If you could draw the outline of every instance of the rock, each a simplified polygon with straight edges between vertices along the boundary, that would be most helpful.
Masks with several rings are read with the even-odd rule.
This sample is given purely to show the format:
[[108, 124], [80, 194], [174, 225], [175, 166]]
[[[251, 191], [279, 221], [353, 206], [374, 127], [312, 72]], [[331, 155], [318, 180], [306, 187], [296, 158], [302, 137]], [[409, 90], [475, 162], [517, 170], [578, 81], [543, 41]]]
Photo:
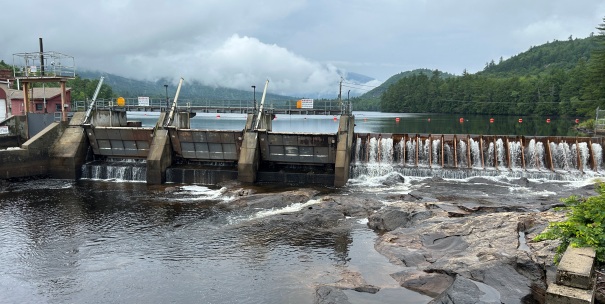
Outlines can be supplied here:
[[532, 298], [539, 299], [544, 286], [544, 266], [552, 263], [552, 255], [536, 254], [543, 245], [528, 243], [531, 252], [517, 249], [519, 242], [519, 226], [531, 232], [534, 226], [545, 225], [550, 219], [557, 218], [547, 213], [525, 213], [503, 212], [501, 213], [472, 215], [463, 217], [446, 217], [436, 216], [408, 228], [401, 227], [380, 236], [375, 246], [378, 251], [395, 263], [429, 273], [456, 274], [488, 285], [497, 290], [503, 303], [519, 303]]
[[368, 227], [374, 230], [381, 231], [391, 231], [401, 227], [408, 227], [414, 225], [419, 222], [427, 219], [433, 216], [433, 212], [431, 210], [427, 210], [425, 205], [416, 203], [402, 202], [398, 202], [382, 209], [369, 216], [368, 221]]
[[337, 282], [332, 286], [337, 288], [344, 289], [354, 290], [358, 292], [364, 292], [373, 294], [377, 293], [380, 289], [379, 287], [367, 284], [367, 282], [363, 278], [359, 272], [350, 271], [346, 269], [342, 274], [342, 279]]
[[347, 297], [342, 290], [335, 287], [327, 286], [320, 286], [316, 288], [314, 303], [317, 304], [350, 304]]
[[453, 283], [454, 279], [450, 275], [439, 273], [429, 273], [411, 268], [406, 270], [392, 274], [391, 275], [400, 285], [400, 286], [423, 294], [432, 297], [436, 297], [447, 289]]
[[504, 303], [515, 303], [513, 302], [504, 302], [501, 300], [499, 292], [493, 288], [482, 283], [471, 280], [461, 276], [456, 276], [456, 278], [451, 286], [429, 303], [430, 304], [457, 304], [480, 303], [487, 303], [485, 304], [495, 303], [499, 304]]

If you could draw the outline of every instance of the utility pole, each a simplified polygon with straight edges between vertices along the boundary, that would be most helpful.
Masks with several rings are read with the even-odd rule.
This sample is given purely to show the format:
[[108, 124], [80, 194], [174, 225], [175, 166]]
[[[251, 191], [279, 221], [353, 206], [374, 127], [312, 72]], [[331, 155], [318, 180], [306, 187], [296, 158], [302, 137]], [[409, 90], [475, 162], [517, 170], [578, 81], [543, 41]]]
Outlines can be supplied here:
[[165, 92], [166, 100], [166, 109], [168, 112], [169, 105], [169, 101], [167, 93], [168, 84], [164, 84], [165, 90], [166, 94]]

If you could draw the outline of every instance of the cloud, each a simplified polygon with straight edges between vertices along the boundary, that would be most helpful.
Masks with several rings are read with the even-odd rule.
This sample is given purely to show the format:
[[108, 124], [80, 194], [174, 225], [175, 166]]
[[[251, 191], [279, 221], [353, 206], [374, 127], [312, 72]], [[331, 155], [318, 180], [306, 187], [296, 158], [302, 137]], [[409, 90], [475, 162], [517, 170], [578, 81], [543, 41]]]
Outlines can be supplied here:
[[243, 89], [249, 89], [251, 85], [262, 86], [266, 79], [270, 80], [270, 92], [280, 94], [293, 94], [298, 95], [312, 92], [316, 93], [337, 94], [340, 77], [338, 69], [330, 64], [323, 64], [306, 59], [284, 48], [274, 44], [266, 44], [253, 37], [235, 35], [229, 37], [215, 48], [206, 48], [200, 43], [193, 43], [189, 45], [179, 53], [169, 54], [164, 52], [149, 54], [128, 56], [113, 69], [118, 69], [121, 75], [152, 80], [168, 76], [177, 79], [182, 76], [189, 81], [197, 81], [210, 85]]
[[161, 0], [115, 0], [84, 2], [73, 0], [51, 2], [40, 0], [23, 0], [3, 3], [3, 11], [14, 13], [2, 15], [6, 24], [20, 24], [18, 30], [0, 31], [0, 59], [11, 62], [12, 53], [35, 52], [38, 48], [38, 37], [44, 37], [45, 51], [56, 51], [74, 56], [79, 69], [94, 69], [139, 79], [178, 78], [182, 76], [188, 80], [197, 80], [206, 84], [248, 89], [253, 85], [261, 86], [269, 78], [271, 92], [290, 95], [323, 94], [337, 94], [341, 73], [354, 72], [384, 80], [397, 73], [418, 68], [430, 68], [459, 74], [465, 69], [471, 72], [481, 70], [486, 62], [506, 58], [548, 41], [588, 36], [601, 21], [605, 11], [604, 1], [586, 0], [581, 5], [565, 0], [497, 0], [493, 1], [475, 0], [441, 1], [413, 0], [338, 0], [328, 1], [294, 0], [289, 1], [269, 0], [262, 1], [186, 0], [176, 2]]

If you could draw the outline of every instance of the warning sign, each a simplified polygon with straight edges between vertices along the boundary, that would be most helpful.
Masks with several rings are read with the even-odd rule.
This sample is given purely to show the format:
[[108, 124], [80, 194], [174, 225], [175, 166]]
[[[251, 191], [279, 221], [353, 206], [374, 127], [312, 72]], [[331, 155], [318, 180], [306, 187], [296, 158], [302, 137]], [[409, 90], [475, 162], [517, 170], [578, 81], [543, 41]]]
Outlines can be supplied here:
[[149, 97], [138, 97], [138, 105], [141, 106], [149, 106]]
[[302, 99], [297, 101], [297, 108], [310, 109], [314, 108], [313, 107], [313, 99]]
[[0, 135], [4, 135], [9, 134], [9, 130], [8, 126], [0, 126]]

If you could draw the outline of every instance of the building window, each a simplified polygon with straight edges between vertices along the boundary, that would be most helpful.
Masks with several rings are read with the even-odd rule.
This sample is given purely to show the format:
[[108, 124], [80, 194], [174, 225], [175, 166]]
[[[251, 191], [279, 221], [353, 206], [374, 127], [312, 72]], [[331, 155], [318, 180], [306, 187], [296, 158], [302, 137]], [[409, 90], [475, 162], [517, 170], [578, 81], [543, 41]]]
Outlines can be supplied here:
[[55, 104], [56, 108], [55, 111], [57, 112], [61, 112], [61, 104], [59, 103], [60, 104]]
[[35, 111], [42, 111], [43, 109], [43, 104], [41, 103], [36, 103], [35, 106]]

